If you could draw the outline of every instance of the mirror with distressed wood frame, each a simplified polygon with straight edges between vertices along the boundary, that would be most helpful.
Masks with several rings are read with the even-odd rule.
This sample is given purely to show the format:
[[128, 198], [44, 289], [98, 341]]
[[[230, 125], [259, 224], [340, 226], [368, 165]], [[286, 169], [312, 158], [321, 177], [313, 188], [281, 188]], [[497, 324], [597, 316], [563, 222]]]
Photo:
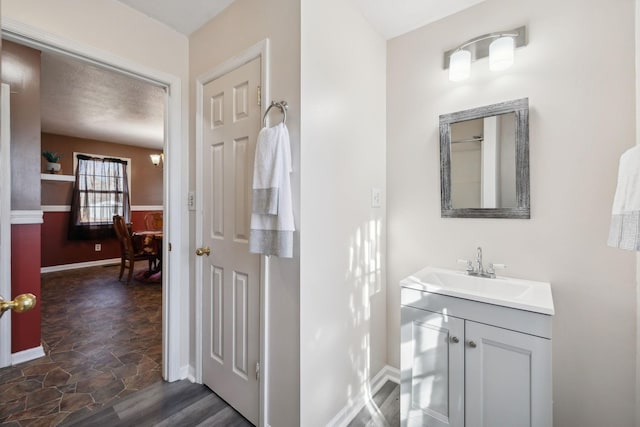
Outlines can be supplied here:
[[530, 218], [529, 151], [528, 98], [519, 99], [457, 112], [440, 116], [441, 213], [443, 217], [474, 218]]

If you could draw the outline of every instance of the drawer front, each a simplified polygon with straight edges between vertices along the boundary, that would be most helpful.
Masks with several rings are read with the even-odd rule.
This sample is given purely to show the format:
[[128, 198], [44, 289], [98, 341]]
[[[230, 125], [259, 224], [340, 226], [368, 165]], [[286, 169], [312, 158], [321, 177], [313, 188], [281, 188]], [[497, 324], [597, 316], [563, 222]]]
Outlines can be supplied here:
[[551, 316], [547, 315], [490, 304], [432, 293], [401, 287], [401, 305], [453, 316], [528, 334], [550, 339], [552, 329]]

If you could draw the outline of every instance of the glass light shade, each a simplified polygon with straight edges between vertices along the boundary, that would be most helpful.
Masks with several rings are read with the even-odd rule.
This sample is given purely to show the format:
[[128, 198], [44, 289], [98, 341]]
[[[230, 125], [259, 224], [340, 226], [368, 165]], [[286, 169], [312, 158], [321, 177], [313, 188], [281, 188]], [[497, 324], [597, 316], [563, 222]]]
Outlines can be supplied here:
[[158, 166], [160, 163], [162, 155], [160, 154], [150, 154], [150, 158], [153, 165]]
[[503, 70], [511, 66], [514, 61], [514, 52], [515, 48], [513, 37], [507, 37], [500, 37], [492, 42], [489, 47], [489, 64], [490, 70], [495, 71]]
[[471, 58], [471, 53], [466, 50], [459, 50], [450, 55], [449, 62], [449, 80], [454, 82], [459, 81], [466, 80], [470, 76]]

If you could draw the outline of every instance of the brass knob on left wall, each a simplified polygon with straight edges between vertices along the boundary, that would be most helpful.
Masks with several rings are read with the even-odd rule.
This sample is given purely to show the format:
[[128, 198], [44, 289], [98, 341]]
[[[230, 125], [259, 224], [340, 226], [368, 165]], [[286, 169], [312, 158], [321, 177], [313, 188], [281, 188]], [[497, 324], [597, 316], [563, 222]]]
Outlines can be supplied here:
[[12, 310], [18, 313], [22, 313], [30, 310], [34, 308], [36, 304], [36, 296], [30, 293], [26, 293], [17, 296], [14, 300], [10, 301], [5, 301], [3, 297], [0, 296], [0, 317], [6, 310]]

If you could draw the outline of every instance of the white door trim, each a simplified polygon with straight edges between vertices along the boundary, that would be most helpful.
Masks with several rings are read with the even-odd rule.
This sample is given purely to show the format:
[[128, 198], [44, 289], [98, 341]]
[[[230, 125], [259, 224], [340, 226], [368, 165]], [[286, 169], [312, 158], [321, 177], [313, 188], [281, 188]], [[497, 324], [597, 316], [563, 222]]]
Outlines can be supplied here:
[[[0, 109], [0, 184], [0, 225], [0, 295], [6, 299], [11, 299], [11, 181], [10, 156], [6, 154], [10, 152], [10, 89], [8, 84], [1, 84]], [[0, 367], [5, 367], [11, 365], [11, 314], [6, 314], [0, 321]]]
[[188, 364], [188, 355], [183, 350], [188, 344], [181, 342], [182, 331], [189, 330], [188, 319], [189, 302], [188, 295], [181, 290], [182, 284], [189, 282], [188, 234], [188, 222], [186, 202], [183, 207], [181, 195], [186, 193], [188, 182], [188, 176], [182, 173], [183, 168], [182, 129], [182, 80], [176, 76], [138, 63], [74, 40], [61, 37], [3, 16], [2, 21], [2, 35], [7, 39], [39, 49], [57, 52], [91, 62], [101, 67], [114, 70], [165, 88], [167, 92], [165, 99], [165, 166], [163, 170], [163, 194], [165, 202], [166, 221], [164, 227], [165, 239], [174, 248], [169, 257], [168, 244], [163, 247], [163, 256], [166, 274], [163, 274], [163, 376], [167, 381], [174, 381], [182, 378], [181, 374], [186, 371]]
[[[206, 84], [228, 73], [257, 58], [261, 60], [261, 114], [263, 114], [269, 99], [269, 39], [264, 39], [235, 56], [225, 61], [197, 78], [196, 85], [196, 229], [196, 239], [197, 245], [201, 244], [201, 237], [203, 230], [203, 190], [202, 186], [203, 168], [203, 158], [199, 155], [203, 148], [203, 134], [202, 130], [203, 118], [203, 91]], [[268, 414], [269, 342], [268, 314], [269, 264], [268, 257], [262, 256], [261, 261], [260, 286], [260, 414], [259, 423], [260, 427], [267, 425]], [[195, 309], [195, 378], [197, 382], [202, 383], [202, 332], [202, 315], [203, 311], [202, 300], [202, 258], [197, 256], [195, 264], [195, 300], [197, 301]]]

